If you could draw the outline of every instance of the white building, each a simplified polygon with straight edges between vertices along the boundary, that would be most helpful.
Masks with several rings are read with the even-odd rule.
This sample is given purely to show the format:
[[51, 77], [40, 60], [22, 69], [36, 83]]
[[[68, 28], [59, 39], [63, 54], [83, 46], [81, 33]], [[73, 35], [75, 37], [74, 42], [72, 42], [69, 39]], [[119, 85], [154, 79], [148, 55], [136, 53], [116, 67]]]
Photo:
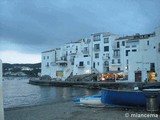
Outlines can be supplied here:
[[147, 74], [151, 71], [155, 72], [156, 74], [156, 80], [159, 81], [160, 81], [160, 28], [157, 28], [155, 32], [155, 35], [152, 34], [151, 36], [145, 39], [139, 41], [139, 45], [138, 52], [130, 53], [129, 54], [129, 67], [129, 71], [128, 75], [129, 77], [129, 81], [134, 82], [143, 82], [148, 79], [147, 76]]
[[[157, 79], [159, 79], [159, 70], [158, 66], [160, 66], [158, 61], [159, 52], [155, 52], [159, 48], [160, 35], [160, 31], [157, 27], [156, 32], [149, 34], [142, 34], [144, 35], [136, 34], [131, 36], [127, 36], [121, 37], [118, 35], [112, 34], [108, 32], [99, 33], [91, 34], [91, 36], [87, 38], [82, 39], [75, 42], [67, 43], [62, 47], [47, 51], [42, 52], [42, 56], [41, 75], [48, 75], [54, 78], [65, 80], [68, 76], [73, 75], [77, 75], [95, 73], [116, 73], [121, 72], [127, 76], [129, 75], [128, 80], [133, 82], [134, 81], [144, 81], [146, 77], [146, 73], [150, 70], [149, 66], [153, 65], [157, 74]], [[141, 73], [141, 80], [138, 80], [137, 76], [138, 76], [137, 68]], [[154, 57], [149, 57], [153, 59], [148, 59], [149, 55], [154, 55]], [[148, 67], [145, 66], [148, 65]]]

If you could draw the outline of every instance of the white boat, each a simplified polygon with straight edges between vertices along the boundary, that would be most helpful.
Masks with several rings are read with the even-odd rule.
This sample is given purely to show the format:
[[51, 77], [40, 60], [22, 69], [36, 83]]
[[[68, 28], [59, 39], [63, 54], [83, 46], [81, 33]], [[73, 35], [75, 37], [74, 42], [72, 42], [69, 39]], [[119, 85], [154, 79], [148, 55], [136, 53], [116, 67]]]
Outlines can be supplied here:
[[87, 104], [94, 105], [98, 105], [102, 104], [101, 99], [102, 98], [96, 98], [92, 97], [94, 98], [80, 98], [80, 99], [79, 103], [82, 104]]
[[101, 94], [97, 94], [95, 95], [89, 96], [85, 96], [81, 98], [74, 98], [73, 100], [74, 102], [79, 104], [82, 105], [95, 106], [100, 106], [104, 104], [101, 102]]

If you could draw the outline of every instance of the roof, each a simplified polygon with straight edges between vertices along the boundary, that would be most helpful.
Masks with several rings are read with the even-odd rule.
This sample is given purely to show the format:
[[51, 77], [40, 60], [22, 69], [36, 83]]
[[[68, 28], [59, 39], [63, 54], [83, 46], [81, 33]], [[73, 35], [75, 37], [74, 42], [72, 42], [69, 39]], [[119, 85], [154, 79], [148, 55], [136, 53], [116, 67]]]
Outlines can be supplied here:
[[148, 39], [150, 37], [154, 37], [155, 35], [155, 33], [145, 34], [140, 35], [139, 33], [134, 34], [136, 35], [126, 36], [120, 37], [114, 40], [121, 40], [125, 39], [132, 40], [144, 39]]
[[48, 50], [41, 53], [45, 53], [55, 51], [55, 49], [50, 49], [52, 50]]

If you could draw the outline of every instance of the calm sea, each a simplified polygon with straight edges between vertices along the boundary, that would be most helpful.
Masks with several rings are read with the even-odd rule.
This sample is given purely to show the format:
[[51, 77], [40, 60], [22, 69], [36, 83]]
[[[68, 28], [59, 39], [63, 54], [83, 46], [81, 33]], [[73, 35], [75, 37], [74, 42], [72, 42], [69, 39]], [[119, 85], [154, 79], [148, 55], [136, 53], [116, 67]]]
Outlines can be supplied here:
[[72, 100], [72, 98], [77, 97], [79, 97], [87, 95], [91, 95], [99, 93], [99, 90], [93, 89], [80, 88], [72, 87], [63, 87], [45, 86], [39, 86], [28, 84], [29, 78], [21, 78], [17, 77], [13, 78], [9, 77], [11, 78], [4, 78], [3, 83], [4, 102], [4, 108], [22, 107], [27, 106], [31, 106], [45, 104], [57, 102], [62, 102], [68, 100]]

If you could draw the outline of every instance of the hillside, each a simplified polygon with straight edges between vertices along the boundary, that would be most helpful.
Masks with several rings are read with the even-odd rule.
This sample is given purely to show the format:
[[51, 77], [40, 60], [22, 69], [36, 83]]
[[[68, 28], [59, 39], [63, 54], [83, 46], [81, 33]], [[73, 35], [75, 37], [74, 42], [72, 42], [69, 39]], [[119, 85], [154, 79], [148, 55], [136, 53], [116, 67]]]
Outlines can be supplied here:
[[31, 77], [35, 77], [39, 76], [39, 75], [41, 71], [41, 63], [31, 64], [15, 64], [3, 63], [3, 76], [24, 76]]

